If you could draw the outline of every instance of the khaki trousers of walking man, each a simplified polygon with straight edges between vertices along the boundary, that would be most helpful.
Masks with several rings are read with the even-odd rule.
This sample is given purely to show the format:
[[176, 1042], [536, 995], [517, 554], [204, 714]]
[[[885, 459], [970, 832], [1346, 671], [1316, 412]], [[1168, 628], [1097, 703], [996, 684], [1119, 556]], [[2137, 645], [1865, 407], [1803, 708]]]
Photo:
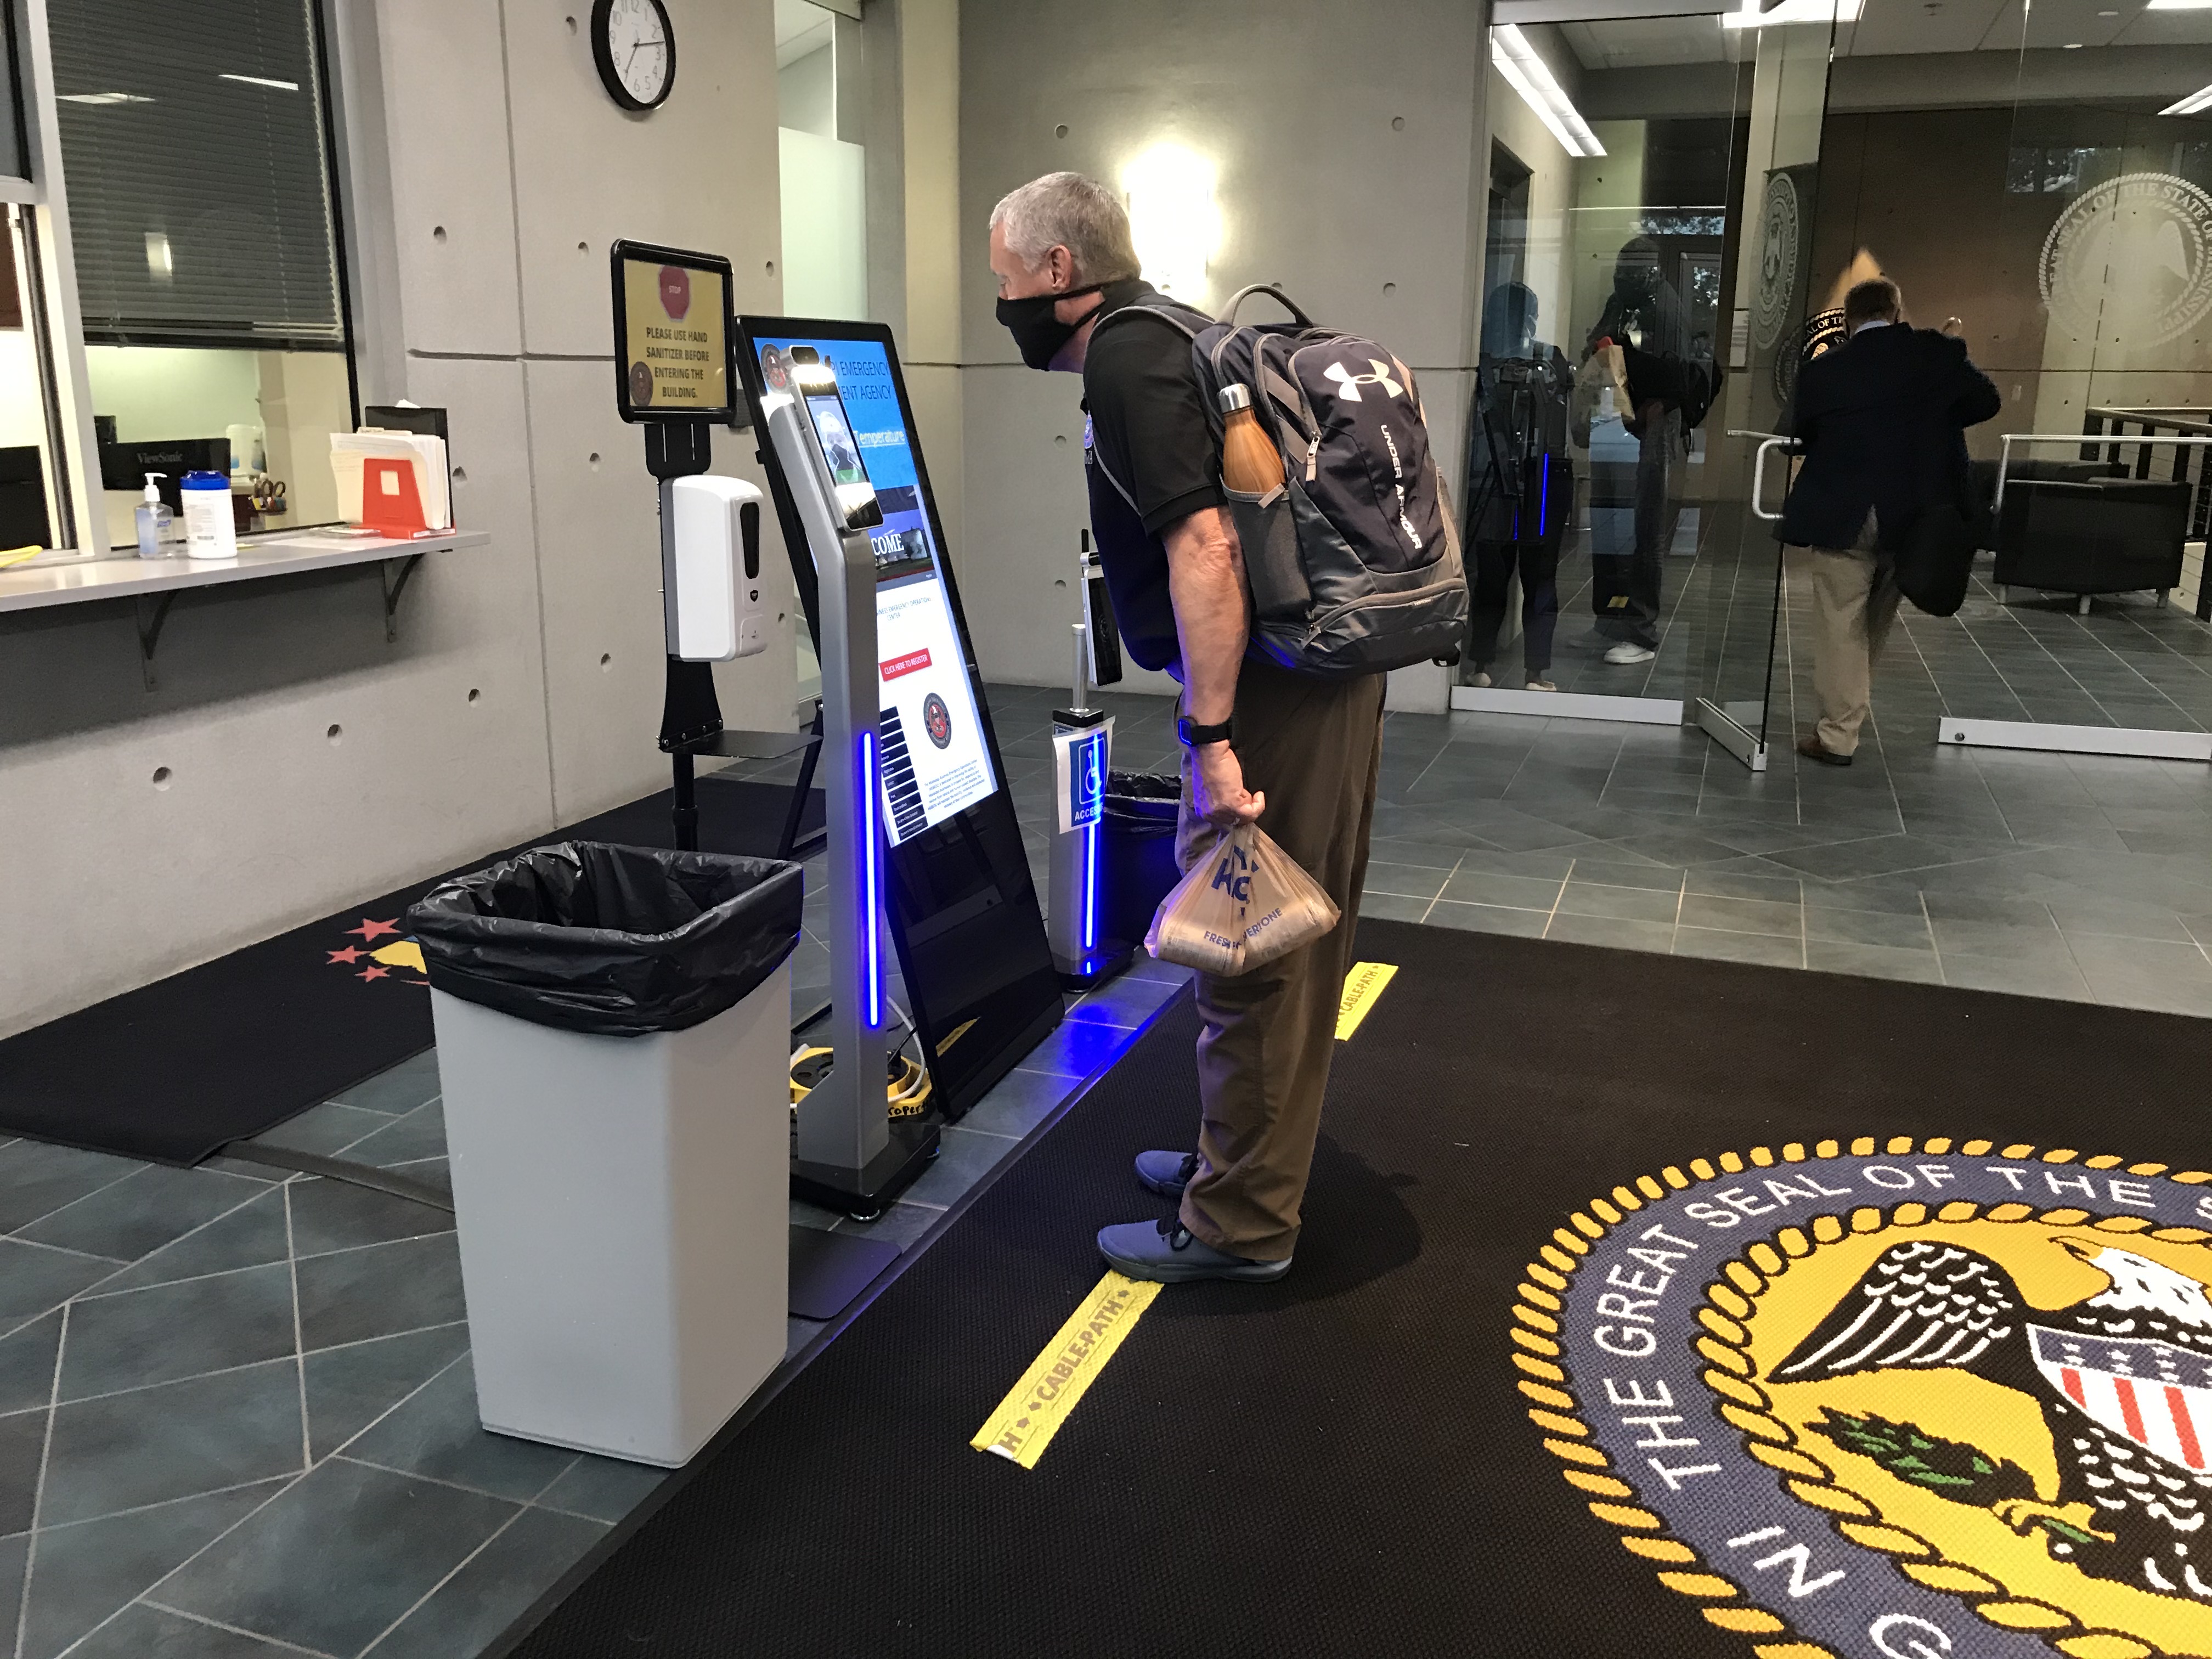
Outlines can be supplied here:
[[1820, 711], [1816, 732], [1820, 744], [1833, 754], [1849, 757], [1858, 745], [1860, 728], [1869, 714], [1873, 671], [1895, 618], [1900, 596], [1893, 565], [1876, 552], [1876, 523], [1871, 511], [1854, 547], [1847, 549], [1814, 549], [1811, 575], [1814, 616], [1814, 684]]

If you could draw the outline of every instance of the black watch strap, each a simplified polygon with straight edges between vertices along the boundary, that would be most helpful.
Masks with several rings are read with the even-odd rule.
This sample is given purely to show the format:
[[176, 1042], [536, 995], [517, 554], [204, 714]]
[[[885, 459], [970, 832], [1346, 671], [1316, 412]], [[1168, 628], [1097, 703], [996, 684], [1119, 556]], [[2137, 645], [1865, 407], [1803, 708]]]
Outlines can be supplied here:
[[1233, 740], [1234, 717], [1214, 725], [1194, 724], [1187, 715], [1179, 715], [1176, 723], [1178, 739], [1186, 748], [1194, 748], [1212, 743]]

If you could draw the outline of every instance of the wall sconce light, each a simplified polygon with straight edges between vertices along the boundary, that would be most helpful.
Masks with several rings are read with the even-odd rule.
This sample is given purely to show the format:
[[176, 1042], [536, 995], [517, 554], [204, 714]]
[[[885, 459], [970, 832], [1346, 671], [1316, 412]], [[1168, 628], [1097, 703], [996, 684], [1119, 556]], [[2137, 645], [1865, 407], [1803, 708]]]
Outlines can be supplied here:
[[1216, 168], [1212, 161], [1182, 146], [1164, 143], [1147, 150], [1123, 168], [1123, 180], [1133, 240], [1145, 276], [1162, 292], [1191, 302], [1203, 297], [1211, 258], [1219, 239], [1220, 218], [1214, 198]]

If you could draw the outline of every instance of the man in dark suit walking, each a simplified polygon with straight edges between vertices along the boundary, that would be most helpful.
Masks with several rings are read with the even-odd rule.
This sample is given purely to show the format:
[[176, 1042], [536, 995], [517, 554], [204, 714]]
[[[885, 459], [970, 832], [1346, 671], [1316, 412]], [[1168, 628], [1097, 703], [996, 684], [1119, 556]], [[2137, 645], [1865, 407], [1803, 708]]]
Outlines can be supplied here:
[[1930, 503], [1954, 499], [1971, 521], [1975, 517], [1964, 431], [1997, 415], [2002, 402], [1995, 385], [1970, 362], [1962, 339], [1903, 322], [1899, 289], [1887, 278], [1873, 278], [1850, 288], [1844, 305], [1847, 343], [1807, 363], [1800, 374], [1790, 428], [1805, 453], [1777, 532], [1783, 543], [1814, 549], [1814, 686], [1820, 710], [1817, 729], [1797, 743], [1800, 756], [1828, 765], [1849, 765], [1870, 706], [1872, 672], [1899, 603], [1893, 556]]

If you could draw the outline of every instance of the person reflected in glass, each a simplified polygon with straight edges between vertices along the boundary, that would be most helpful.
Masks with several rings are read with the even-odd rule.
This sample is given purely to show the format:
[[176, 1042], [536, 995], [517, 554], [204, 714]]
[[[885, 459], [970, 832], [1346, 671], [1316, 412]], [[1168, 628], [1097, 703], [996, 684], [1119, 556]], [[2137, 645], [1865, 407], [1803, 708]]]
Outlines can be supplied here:
[[[1625, 434], [1636, 446], [1632, 486], [1624, 504], [1618, 493], [1593, 495], [1606, 503], [1593, 512], [1593, 602], [1598, 635], [1614, 641], [1603, 656], [1607, 664], [1630, 665], [1652, 661], [1659, 644], [1665, 554], [1672, 544], [1680, 512], [1680, 470], [1686, 461], [1686, 433], [1702, 419], [1713, 395], [1711, 364], [1692, 354], [1688, 308], [1665, 270], [1660, 244], [1640, 234], [1624, 244], [1616, 260], [1613, 290], [1584, 346], [1586, 372], [1612, 365], [1613, 400]], [[1594, 482], [1601, 477], [1593, 456]]]
[[1573, 514], [1574, 483], [1567, 439], [1573, 368], [1559, 349], [1537, 339], [1538, 300], [1531, 288], [1510, 281], [1493, 289], [1486, 301], [1468, 474], [1468, 539], [1472, 544], [1470, 684], [1491, 687], [1513, 577], [1520, 576], [1524, 683], [1529, 691], [1557, 690], [1548, 676], [1558, 611], [1557, 574], [1563, 528]]

